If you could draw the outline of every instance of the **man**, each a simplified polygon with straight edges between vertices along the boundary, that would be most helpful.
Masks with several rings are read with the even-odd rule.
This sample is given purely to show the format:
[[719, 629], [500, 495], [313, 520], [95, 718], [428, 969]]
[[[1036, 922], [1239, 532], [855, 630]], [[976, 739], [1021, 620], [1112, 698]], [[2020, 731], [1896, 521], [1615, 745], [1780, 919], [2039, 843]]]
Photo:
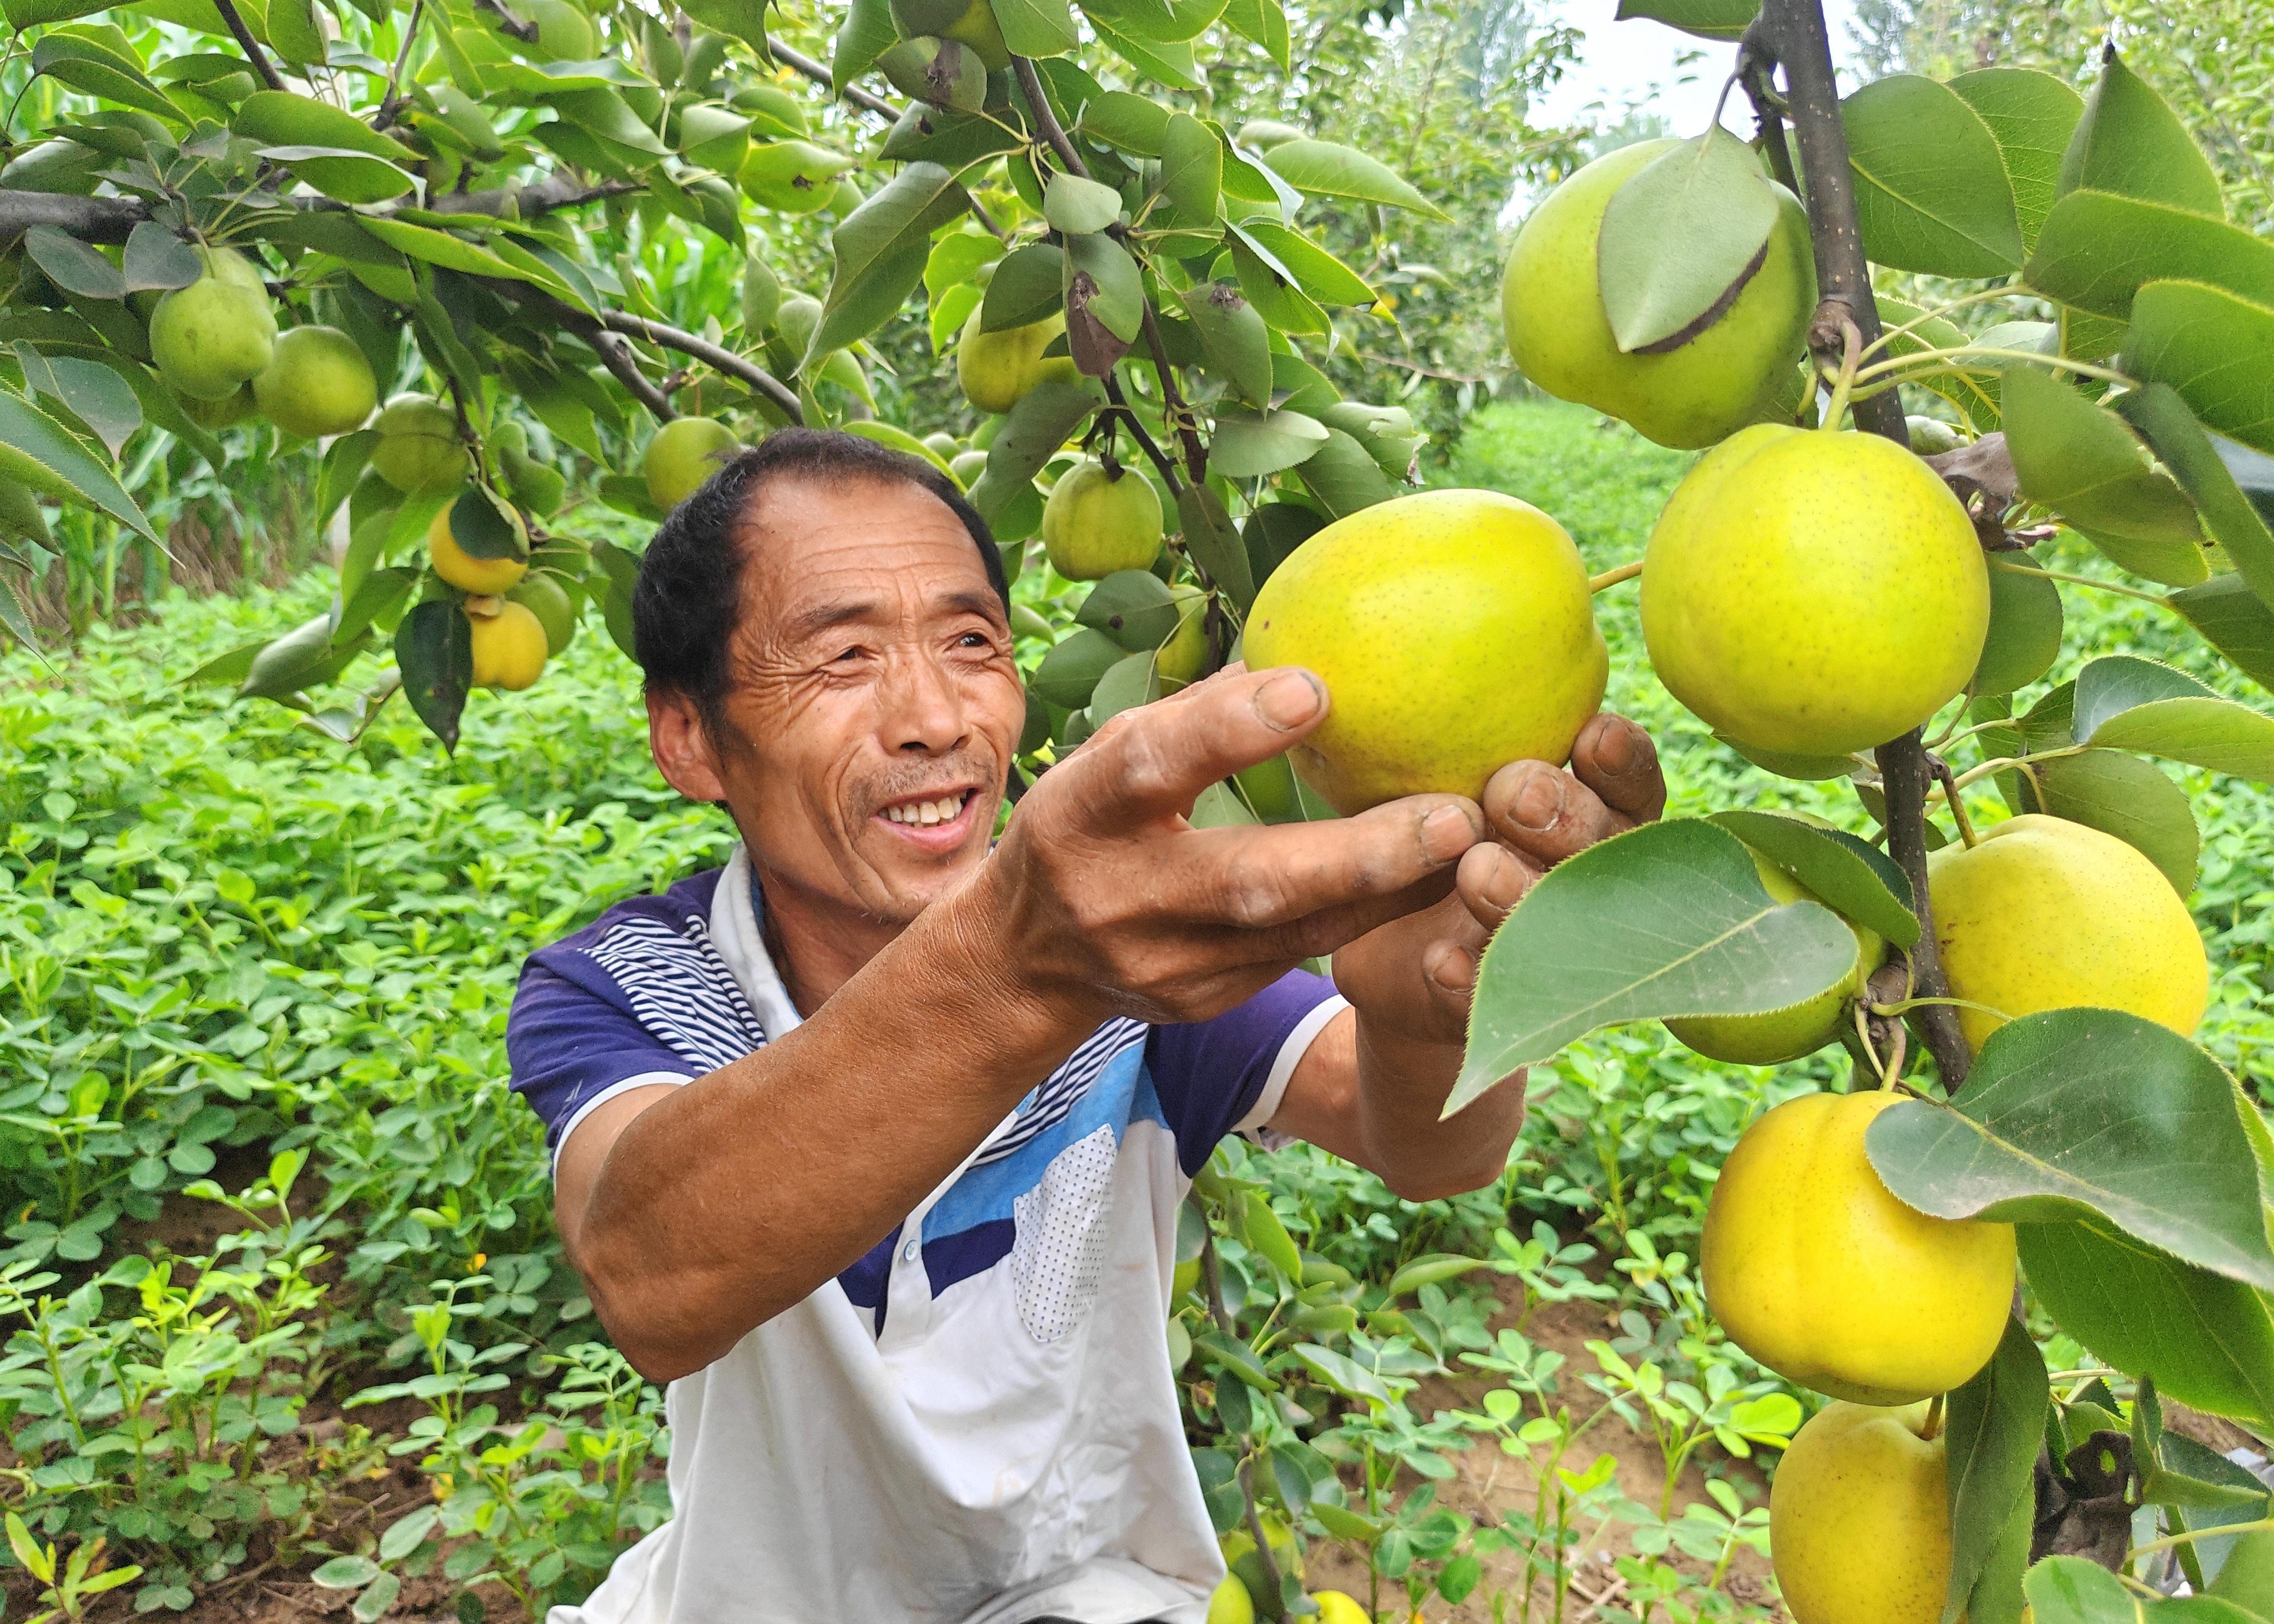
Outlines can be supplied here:
[[[1195, 831], [1182, 816], [1205, 786], [1281, 752], [1318, 724], [1331, 701], [1309, 673], [1231, 671], [1114, 720], [1029, 790], [990, 852], [995, 816], [1025, 716], [999, 556], [977, 514], [930, 467], [850, 436], [785, 430], [729, 464], [666, 521], [644, 559], [633, 612], [657, 763], [683, 794], [726, 805], [742, 843], [727, 866], [622, 905], [530, 961], [508, 1025], [515, 1081], [553, 1135], [558, 1227], [606, 1327], [635, 1365], [670, 1387], [672, 1522], [630, 1550], [584, 1607], [555, 1609], [553, 1624], [1196, 1622], [1222, 1567], [1184, 1443], [1163, 1333], [1178, 1202], [1224, 1133], [1301, 1137], [1374, 1169], [1407, 1198], [1442, 1197], [1495, 1178], [1522, 1117], [1520, 1084], [1438, 1121], [1459, 1061], [1468, 994], [1488, 931], [1546, 865], [1661, 808], [1664, 790], [1648, 738], [1608, 716], [1582, 733], [1574, 775], [1538, 762], [1503, 769], [1483, 799], [1420, 795], [1330, 823]], [[1333, 951], [1333, 984], [1293, 967]]]

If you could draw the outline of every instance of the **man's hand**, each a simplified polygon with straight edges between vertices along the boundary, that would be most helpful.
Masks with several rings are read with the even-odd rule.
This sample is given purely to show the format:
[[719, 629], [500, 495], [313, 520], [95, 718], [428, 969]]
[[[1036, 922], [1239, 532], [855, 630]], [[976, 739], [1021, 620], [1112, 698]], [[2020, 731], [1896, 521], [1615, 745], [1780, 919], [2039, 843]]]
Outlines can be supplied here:
[[1667, 792], [1649, 735], [1623, 718], [1601, 713], [1581, 729], [1568, 771], [1535, 760], [1503, 766], [1487, 785], [1482, 808], [1491, 833], [1462, 857], [1448, 895], [1378, 927], [1334, 956], [1335, 981], [1355, 1010], [1355, 1019], [1329, 1028], [1298, 1070], [1275, 1124], [1369, 1167], [1408, 1199], [1428, 1199], [1478, 1186], [1498, 1176], [1524, 1113], [1521, 1086], [1502, 1086], [1471, 1105], [1451, 1124], [1437, 1120], [1462, 1058], [1469, 1007], [1482, 951], [1495, 929], [1547, 868], [1601, 839], [1660, 816]]
[[1154, 1020], [1203, 1019], [1236, 1004], [1307, 957], [1330, 952], [1433, 901], [1451, 867], [1480, 839], [1484, 815], [1467, 798], [1441, 794], [1408, 797], [1346, 820], [1275, 827], [1191, 828], [1183, 816], [1207, 786], [1285, 750], [1322, 720], [1328, 703], [1317, 678], [1295, 667], [1252, 673], [1236, 665], [1164, 701], [1119, 715], [1028, 793], [978, 880], [948, 906], [962, 922], [1019, 946], [1014, 966], [1031, 995], [1081, 1027], [1116, 1011]]

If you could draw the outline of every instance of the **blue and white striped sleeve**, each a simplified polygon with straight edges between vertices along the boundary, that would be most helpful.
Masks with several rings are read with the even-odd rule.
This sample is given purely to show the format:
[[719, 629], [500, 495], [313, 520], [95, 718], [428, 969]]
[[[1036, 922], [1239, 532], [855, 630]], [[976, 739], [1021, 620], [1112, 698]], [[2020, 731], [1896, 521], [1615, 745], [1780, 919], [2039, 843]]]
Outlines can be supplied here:
[[547, 1144], [556, 1160], [561, 1147], [579, 1121], [604, 1101], [635, 1086], [658, 1083], [681, 1084], [698, 1075], [698, 1069], [645, 1028], [623, 1001], [620, 989], [613, 997], [587, 977], [561, 973], [543, 952], [532, 957], [523, 970], [508, 1019], [507, 1045], [512, 1086], [546, 1124]]
[[1276, 1112], [1289, 1079], [1313, 1041], [1347, 1004], [1327, 978], [1299, 970], [1291, 972], [1234, 1009], [1207, 1021], [1156, 1026], [1148, 1036], [1147, 1065], [1165, 1117], [1178, 1141], [1179, 1163], [1188, 1177], [1201, 1167], [1219, 1140], [1231, 1132], [1244, 1133], [1269, 1143], [1262, 1131]]

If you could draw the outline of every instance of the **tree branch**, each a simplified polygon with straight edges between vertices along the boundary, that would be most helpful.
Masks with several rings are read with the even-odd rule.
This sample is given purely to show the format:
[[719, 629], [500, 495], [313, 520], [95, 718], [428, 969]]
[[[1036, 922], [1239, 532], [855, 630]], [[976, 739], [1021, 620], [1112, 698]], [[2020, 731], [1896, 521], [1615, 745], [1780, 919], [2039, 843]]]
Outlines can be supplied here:
[[393, 64], [380, 104], [371, 123], [373, 131], [382, 132], [393, 123], [408, 99], [400, 94], [400, 87], [423, 16], [425, 0], [414, 0], [396, 56]]
[[151, 218], [150, 205], [141, 199], [86, 196], [19, 190], [0, 190], [0, 243], [14, 244], [30, 226], [52, 226], [89, 244], [123, 244], [135, 225]]
[[1037, 129], [1070, 173], [1085, 179], [1091, 177], [1088, 168], [1056, 117], [1031, 59], [1015, 56], [1013, 59], [1013, 72], [1035, 118]]
[[491, 13], [496, 18], [502, 31], [523, 43], [534, 43], [538, 37], [538, 29], [535, 22], [520, 17], [500, 0], [474, 0], [476, 6]]
[[1129, 403], [1117, 377], [1110, 370], [1102, 379], [1112, 410], [1118, 414], [1148, 459], [1152, 462], [1174, 496], [1182, 490], [1176, 464], [1153, 439]]
[[214, 0], [214, 4], [229, 29], [259, 75], [270, 90], [282, 90], [286, 87], [277, 71], [250, 31], [231, 0]]
[[646, 191], [637, 183], [609, 180], [588, 185], [567, 175], [557, 175], [523, 187], [446, 194], [427, 204], [427, 212], [525, 219], [589, 202]]
[[556, 301], [562, 327], [578, 335], [596, 351], [613, 375], [660, 422], [667, 422], [677, 415], [667, 396], [646, 378], [627, 344], [592, 319], [566, 304]]
[[1166, 354], [1155, 311], [1149, 299], [1141, 302], [1142, 331], [1161, 381], [1163, 398], [1164, 421], [1176, 430], [1183, 447], [1188, 477], [1195, 485], [1206, 481], [1207, 452], [1190, 410], [1180, 394], [1176, 376]]
[[854, 84], [837, 88], [831, 70], [822, 63], [798, 51], [769, 35], [767, 43], [770, 53], [778, 61], [812, 81], [828, 88], [849, 104], [896, 123], [902, 109]]
[[769, 399], [795, 422], [803, 420], [803, 407], [796, 393], [770, 373], [733, 351], [684, 330], [618, 311], [603, 314], [600, 323], [613, 332], [628, 335], [693, 357], [725, 374], [736, 378]]
[[[1811, 351], [1844, 344], [1843, 322], [1852, 323], [1868, 345], [1881, 331], [1856, 213], [1853, 184], [1821, 0], [1765, 0], [1758, 28], [1786, 75], [1786, 98], [1805, 183], [1821, 301], [1809, 334]], [[1928, 881], [1924, 805], [1931, 771], [1918, 730], [1875, 750], [1885, 800], [1888, 852], [1909, 880], [1922, 934], [1910, 953], [1916, 996], [1946, 999], [1950, 989], [1939, 962]], [[1915, 1011], [1946, 1087], [1954, 1093], [1964, 1084], [1972, 1059], [1951, 1006], [1931, 1003]], [[1855, 403], [1856, 426], [1908, 445], [1908, 434], [1897, 389]]]

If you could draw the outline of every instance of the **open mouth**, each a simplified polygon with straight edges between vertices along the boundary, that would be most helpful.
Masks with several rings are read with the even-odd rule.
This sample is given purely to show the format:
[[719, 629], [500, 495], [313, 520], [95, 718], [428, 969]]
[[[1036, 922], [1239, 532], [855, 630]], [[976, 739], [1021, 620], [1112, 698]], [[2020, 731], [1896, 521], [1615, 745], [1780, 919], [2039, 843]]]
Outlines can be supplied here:
[[930, 796], [900, 800], [880, 808], [874, 816], [889, 825], [894, 833], [924, 846], [945, 848], [960, 843], [968, 830], [978, 794], [975, 789], [963, 788]]

